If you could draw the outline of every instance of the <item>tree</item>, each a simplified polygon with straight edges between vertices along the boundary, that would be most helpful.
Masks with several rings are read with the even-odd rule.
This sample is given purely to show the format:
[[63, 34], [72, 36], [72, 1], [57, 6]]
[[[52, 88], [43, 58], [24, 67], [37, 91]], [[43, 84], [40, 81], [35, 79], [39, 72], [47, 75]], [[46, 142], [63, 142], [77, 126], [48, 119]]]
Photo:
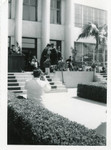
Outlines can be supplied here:
[[95, 38], [96, 42], [95, 50], [94, 54], [93, 63], [97, 63], [98, 65], [98, 59], [99, 61], [98, 56], [99, 45], [103, 45], [101, 44], [105, 45], [106, 44], [107, 36], [107, 25], [106, 24], [100, 27], [97, 27], [99, 26], [95, 23], [91, 23], [89, 22], [88, 24], [84, 25], [83, 30], [82, 28], [82, 32], [78, 37], [77, 41], [81, 38], [87, 38], [91, 36]]
[[76, 58], [77, 52], [76, 48], [71, 47], [72, 55], [73, 60], [73, 64], [74, 66], [76, 62]]

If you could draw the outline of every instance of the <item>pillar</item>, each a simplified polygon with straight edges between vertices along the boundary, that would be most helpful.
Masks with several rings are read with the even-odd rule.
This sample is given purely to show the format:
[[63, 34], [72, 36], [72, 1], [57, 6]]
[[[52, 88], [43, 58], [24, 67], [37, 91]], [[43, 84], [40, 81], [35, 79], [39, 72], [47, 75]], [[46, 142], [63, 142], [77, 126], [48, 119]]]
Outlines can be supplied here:
[[50, 41], [50, 0], [42, 0], [42, 51]]
[[39, 37], [37, 40], [37, 58], [40, 63], [41, 53], [41, 39]]
[[22, 20], [23, 6], [23, 0], [17, 0], [16, 2], [16, 6], [15, 19], [15, 42], [18, 42], [20, 47], [22, 48]]
[[74, 42], [73, 38], [74, 40], [73, 36], [74, 37], [73, 33], [74, 27], [74, 5], [73, 0], [66, 0], [66, 6], [65, 21], [65, 56], [66, 60], [71, 54], [72, 56], [71, 47], [74, 47]]

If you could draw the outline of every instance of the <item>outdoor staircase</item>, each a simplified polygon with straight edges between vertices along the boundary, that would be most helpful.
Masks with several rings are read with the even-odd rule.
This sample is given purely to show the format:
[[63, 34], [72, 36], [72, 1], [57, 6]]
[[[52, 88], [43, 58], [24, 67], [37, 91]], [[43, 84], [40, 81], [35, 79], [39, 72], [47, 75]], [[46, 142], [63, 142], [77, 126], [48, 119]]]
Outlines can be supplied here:
[[[21, 94], [19, 95], [26, 94], [27, 92], [24, 87], [25, 83], [25, 81], [31, 79], [32, 77], [32, 72], [26, 72], [22, 73], [8, 73], [8, 90], [13, 92], [16, 93]], [[54, 80], [51, 78], [53, 75], [52, 73], [49, 77], [49, 75], [46, 75], [46, 77], [49, 82], [51, 86], [51, 91], [49, 91], [50, 93], [55, 92], [67, 92], [67, 89], [63, 83], [59, 80]]]
[[107, 73], [96, 73], [96, 80], [100, 82], [107, 82]]

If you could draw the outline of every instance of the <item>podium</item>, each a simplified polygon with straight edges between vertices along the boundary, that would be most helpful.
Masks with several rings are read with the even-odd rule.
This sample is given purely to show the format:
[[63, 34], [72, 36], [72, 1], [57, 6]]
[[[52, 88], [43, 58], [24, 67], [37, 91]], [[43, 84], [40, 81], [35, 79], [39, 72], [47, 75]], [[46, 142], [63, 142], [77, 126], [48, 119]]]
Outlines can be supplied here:
[[8, 72], [22, 72], [20, 71], [24, 70], [25, 66], [25, 56], [21, 55], [9, 55], [8, 58]]

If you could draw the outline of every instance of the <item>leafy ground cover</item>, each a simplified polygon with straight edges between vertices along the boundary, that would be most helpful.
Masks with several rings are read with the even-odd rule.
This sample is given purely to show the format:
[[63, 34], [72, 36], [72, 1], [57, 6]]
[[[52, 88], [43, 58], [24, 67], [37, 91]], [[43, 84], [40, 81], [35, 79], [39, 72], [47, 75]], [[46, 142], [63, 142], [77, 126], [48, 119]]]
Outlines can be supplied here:
[[101, 146], [106, 145], [106, 138], [100, 135], [97, 135], [95, 130], [90, 130], [82, 125], [79, 124], [75, 122], [73, 122], [57, 114], [55, 114], [44, 108], [44, 106], [36, 101], [32, 101], [27, 99], [21, 99], [21, 97], [17, 98], [13, 93], [9, 93], [8, 96], [8, 144], [13, 144], [40, 145], [79, 145], [77, 146], [84, 145], [95, 146], [99, 145]]

